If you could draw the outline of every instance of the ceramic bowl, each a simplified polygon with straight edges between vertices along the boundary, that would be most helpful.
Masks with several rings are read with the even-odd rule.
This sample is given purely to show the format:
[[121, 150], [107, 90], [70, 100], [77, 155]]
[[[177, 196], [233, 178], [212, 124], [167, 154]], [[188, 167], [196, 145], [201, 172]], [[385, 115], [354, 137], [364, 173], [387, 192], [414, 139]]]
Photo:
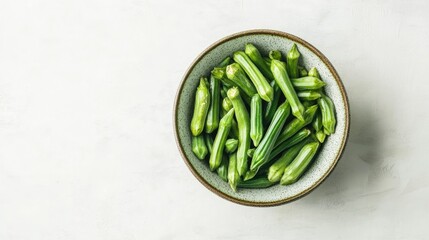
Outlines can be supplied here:
[[[185, 162], [194, 176], [207, 188], [219, 196], [236, 203], [251, 206], [274, 206], [293, 201], [307, 194], [320, 185], [333, 170], [341, 156], [346, 144], [349, 132], [349, 124], [350, 120], [348, 99], [343, 85], [335, 69], [326, 57], [312, 45], [293, 35], [282, 32], [270, 30], [250, 30], [228, 36], [216, 42], [203, 51], [194, 61], [187, 70], [179, 86], [174, 106], [174, 131], [178, 147]], [[193, 110], [195, 90], [201, 76], [209, 76], [211, 69], [227, 56], [231, 56], [233, 52], [244, 49], [245, 43], [253, 43], [266, 56], [269, 50], [280, 50], [284, 57], [294, 43], [296, 43], [301, 54], [300, 64], [306, 68], [316, 67], [319, 71], [322, 80], [326, 82], [325, 92], [335, 103], [337, 121], [336, 132], [327, 138], [316, 158], [303, 176], [294, 184], [287, 186], [276, 185], [265, 189], [239, 189], [238, 192], [233, 192], [227, 183], [217, 176], [216, 172], [211, 172], [206, 161], [201, 161], [194, 156], [191, 147], [191, 133], [189, 127]]]

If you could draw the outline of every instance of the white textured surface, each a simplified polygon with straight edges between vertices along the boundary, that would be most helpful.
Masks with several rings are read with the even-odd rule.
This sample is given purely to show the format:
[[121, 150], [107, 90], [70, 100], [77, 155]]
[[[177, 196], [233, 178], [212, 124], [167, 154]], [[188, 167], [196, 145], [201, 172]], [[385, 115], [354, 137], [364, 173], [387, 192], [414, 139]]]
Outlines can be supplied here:
[[[196, 1], [84, 0], [66, 1], [42, 0], [1, 0], [0, 5], [0, 239], [41, 239], [45, 240], [78, 239], [247, 239], [427, 239], [429, 232], [425, 215], [429, 210], [429, 166], [427, 141], [429, 134], [427, 101], [429, 86], [426, 73], [429, 62], [429, 26], [429, 1], [271, 1]], [[215, 196], [194, 179], [178, 155], [173, 136], [171, 111], [176, 88], [183, 73], [197, 54], [214, 41], [226, 35], [249, 28], [272, 28], [296, 34], [319, 48], [332, 62], [341, 76], [348, 91], [352, 115], [351, 136], [343, 158], [331, 176], [309, 196], [291, 204], [273, 208], [253, 208], [236, 205]]]

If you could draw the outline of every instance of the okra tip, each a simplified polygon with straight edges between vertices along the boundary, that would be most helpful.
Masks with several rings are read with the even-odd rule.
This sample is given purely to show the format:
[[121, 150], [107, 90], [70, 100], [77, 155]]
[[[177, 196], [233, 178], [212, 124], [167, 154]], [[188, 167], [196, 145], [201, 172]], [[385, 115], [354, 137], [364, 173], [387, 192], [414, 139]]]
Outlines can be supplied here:
[[300, 54], [297, 48], [297, 45], [294, 43], [292, 46], [291, 50], [287, 53], [287, 57], [290, 59], [298, 59], [300, 56]]
[[315, 77], [320, 79], [320, 76], [318, 71], [316, 67], [312, 67], [308, 72], [308, 76]]

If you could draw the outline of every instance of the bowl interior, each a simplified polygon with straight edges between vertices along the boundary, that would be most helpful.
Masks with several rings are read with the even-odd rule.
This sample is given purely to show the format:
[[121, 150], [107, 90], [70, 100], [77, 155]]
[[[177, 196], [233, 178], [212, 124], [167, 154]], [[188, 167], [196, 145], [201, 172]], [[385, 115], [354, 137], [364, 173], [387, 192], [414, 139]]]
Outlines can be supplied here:
[[[248, 32], [231, 36], [217, 42], [199, 56], [187, 72], [179, 89], [175, 109], [176, 138], [184, 158], [194, 175], [208, 188], [224, 198], [241, 204], [262, 206], [275, 205], [290, 201], [304, 195], [320, 184], [333, 168], [341, 155], [348, 133], [348, 106], [346, 96], [340, 80], [330, 64], [321, 54], [316, 52], [309, 44], [296, 37], [284, 33], [268, 32]], [[195, 90], [201, 76], [209, 76], [210, 70], [226, 57], [231, 56], [233, 52], [244, 49], [245, 43], [253, 43], [265, 55], [271, 50], [280, 50], [284, 56], [295, 42], [301, 54], [301, 63], [306, 69], [317, 67], [322, 79], [328, 84], [325, 88], [327, 94], [334, 102], [336, 109], [337, 124], [335, 133], [328, 137], [319, 153], [311, 166], [297, 183], [287, 186], [276, 185], [266, 189], [241, 189], [237, 192], [233, 192], [227, 183], [221, 180], [216, 173], [209, 170], [207, 161], [201, 161], [193, 155], [191, 147], [191, 134], [189, 128], [193, 110]]]

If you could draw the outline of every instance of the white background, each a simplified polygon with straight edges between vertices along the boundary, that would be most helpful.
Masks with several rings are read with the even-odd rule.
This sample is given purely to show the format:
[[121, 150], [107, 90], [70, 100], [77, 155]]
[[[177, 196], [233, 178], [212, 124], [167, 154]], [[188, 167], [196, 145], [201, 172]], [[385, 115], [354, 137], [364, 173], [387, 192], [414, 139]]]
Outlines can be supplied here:
[[[429, 1], [333, 1], [218, 1], [74, 0], [1, 0], [0, 5], [0, 240], [66, 240], [196, 239], [429, 239], [427, 215], [429, 209], [429, 125], [429, 76]], [[172, 132], [172, 110], [175, 93], [182, 76], [197, 54], [216, 40], [232, 33], [253, 28], [269, 28], [288, 32], [304, 38], [322, 51], [336, 67], [348, 91], [352, 117], [350, 138], [343, 157], [330, 177], [310, 195], [291, 204], [272, 208], [253, 208], [236, 205], [218, 197], [203, 187], [189, 172], [178, 153]]]

